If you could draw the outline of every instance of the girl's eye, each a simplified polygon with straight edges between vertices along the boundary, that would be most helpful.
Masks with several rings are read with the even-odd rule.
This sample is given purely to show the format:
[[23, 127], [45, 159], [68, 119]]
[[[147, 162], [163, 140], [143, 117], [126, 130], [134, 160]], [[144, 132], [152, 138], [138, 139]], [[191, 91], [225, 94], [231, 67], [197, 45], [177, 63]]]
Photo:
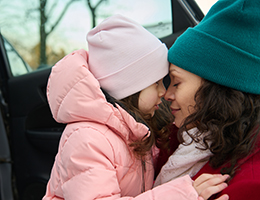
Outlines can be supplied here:
[[176, 87], [180, 84], [178, 83], [177, 83], [172, 86], [175, 87]]

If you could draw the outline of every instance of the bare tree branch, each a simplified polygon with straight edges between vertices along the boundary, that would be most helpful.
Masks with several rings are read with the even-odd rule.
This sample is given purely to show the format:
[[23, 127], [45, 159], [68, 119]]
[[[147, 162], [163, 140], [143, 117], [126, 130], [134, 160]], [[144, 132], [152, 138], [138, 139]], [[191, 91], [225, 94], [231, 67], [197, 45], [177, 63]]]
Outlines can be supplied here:
[[91, 12], [92, 18], [92, 27], [95, 27], [96, 23], [96, 10], [99, 5], [103, 2], [107, 0], [101, 0], [93, 7], [91, 4], [90, 0], [87, 0], [87, 4]]
[[90, 9], [93, 11], [104, 1], [107, 1], [105, 0], [101, 0], [95, 5], [97, 6], [92, 7], [90, 0], [87, 0], [87, 3]]
[[101, 0], [96, 4], [95, 9], [104, 1], [107, 1], [105, 0]]
[[54, 1], [53, 5], [52, 5], [50, 10], [49, 11], [47, 15], [50, 16], [51, 16], [53, 12], [56, 7], [56, 6], [58, 3], [58, 1]]
[[90, 9], [93, 9], [90, 1], [91, 0], [87, 0], [87, 3]]
[[59, 17], [53, 25], [50, 30], [50, 32], [49, 30], [46, 34], [47, 36], [56, 28], [58, 24], [61, 20], [69, 7], [73, 2], [78, 1], [80, 0], [72, 0], [68, 2], [61, 13]]

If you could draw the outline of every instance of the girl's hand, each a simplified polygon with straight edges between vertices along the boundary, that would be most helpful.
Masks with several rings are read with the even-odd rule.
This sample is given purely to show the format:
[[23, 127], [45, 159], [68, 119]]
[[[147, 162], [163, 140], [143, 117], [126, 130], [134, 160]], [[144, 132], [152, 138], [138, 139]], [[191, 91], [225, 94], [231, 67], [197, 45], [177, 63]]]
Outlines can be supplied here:
[[[225, 175], [217, 174], [214, 175], [210, 174], [202, 174], [193, 182], [193, 186], [197, 192], [200, 197], [199, 200], [205, 200], [211, 197], [212, 195], [220, 192], [228, 186], [225, 182], [229, 177], [229, 175]], [[227, 200], [229, 199], [228, 195], [223, 195], [217, 199], [215, 200]]]

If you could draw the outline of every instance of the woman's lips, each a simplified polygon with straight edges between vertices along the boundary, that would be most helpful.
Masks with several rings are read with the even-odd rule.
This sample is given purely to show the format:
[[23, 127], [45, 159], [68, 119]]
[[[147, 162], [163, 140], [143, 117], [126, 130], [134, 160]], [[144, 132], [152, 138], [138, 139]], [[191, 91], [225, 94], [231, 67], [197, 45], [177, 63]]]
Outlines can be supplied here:
[[172, 112], [172, 116], [173, 115], [178, 111], [181, 109], [175, 109], [171, 108]]

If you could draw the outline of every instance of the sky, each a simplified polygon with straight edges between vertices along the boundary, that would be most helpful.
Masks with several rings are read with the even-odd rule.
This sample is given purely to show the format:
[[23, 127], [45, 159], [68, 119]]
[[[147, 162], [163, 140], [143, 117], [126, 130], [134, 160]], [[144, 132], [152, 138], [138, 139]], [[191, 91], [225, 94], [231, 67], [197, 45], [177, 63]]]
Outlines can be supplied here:
[[[141, 24], [144, 25], [154, 24], [156, 20], [157, 21], [169, 21], [171, 18], [171, 13], [169, 9], [171, 5], [170, 6], [170, 1], [162, 0], [130, 0], [109, 0], [110, 4], [106, 3], [103, 4], [101, 9], [103, 14], [99, 14], [99, 20], [96, 22], [99, 23], [109, 15], [117, 13], [120, 13], [131, 18]], [[70, 10], [69, 8], [68, 14], [64, 17], [63, 21], [66, 21], [66, 24], [62, 24], [59, 28], [63, 34], [64, 40], [69, 37], [69, 38], [74, 39], [69, 41], [80, 46], [85, 47], [86, 34], [91, 28], [91, 20], [83, 20], [84, 18], [87, 19], [91, 17], [86, 7], [82, 6], [81, 2], [76, 3], [72, 4]], [[195, 0], [201, 8], [204, 13], [207, 13], [210, 8], [217, 0]], [[67, 27], [70, 27], [70, 30], [67, 30]], [[164, 11], [162, 12], [158, 12], [158, 10]], [[148, 10], [147, 5], [150, 5]], [[170, 12], [165, 12], [167, 9]], [[155, 16], [154, 13], [158, 13]], [[71, 45], [69, 44], [63, 44], [66, 45]]]
[[217, 2], [217, 0], [196, 0], [197, 3], [200, 7], [204, 13], [204, 14], [207, 13], [210, 8], [213, 4]]

